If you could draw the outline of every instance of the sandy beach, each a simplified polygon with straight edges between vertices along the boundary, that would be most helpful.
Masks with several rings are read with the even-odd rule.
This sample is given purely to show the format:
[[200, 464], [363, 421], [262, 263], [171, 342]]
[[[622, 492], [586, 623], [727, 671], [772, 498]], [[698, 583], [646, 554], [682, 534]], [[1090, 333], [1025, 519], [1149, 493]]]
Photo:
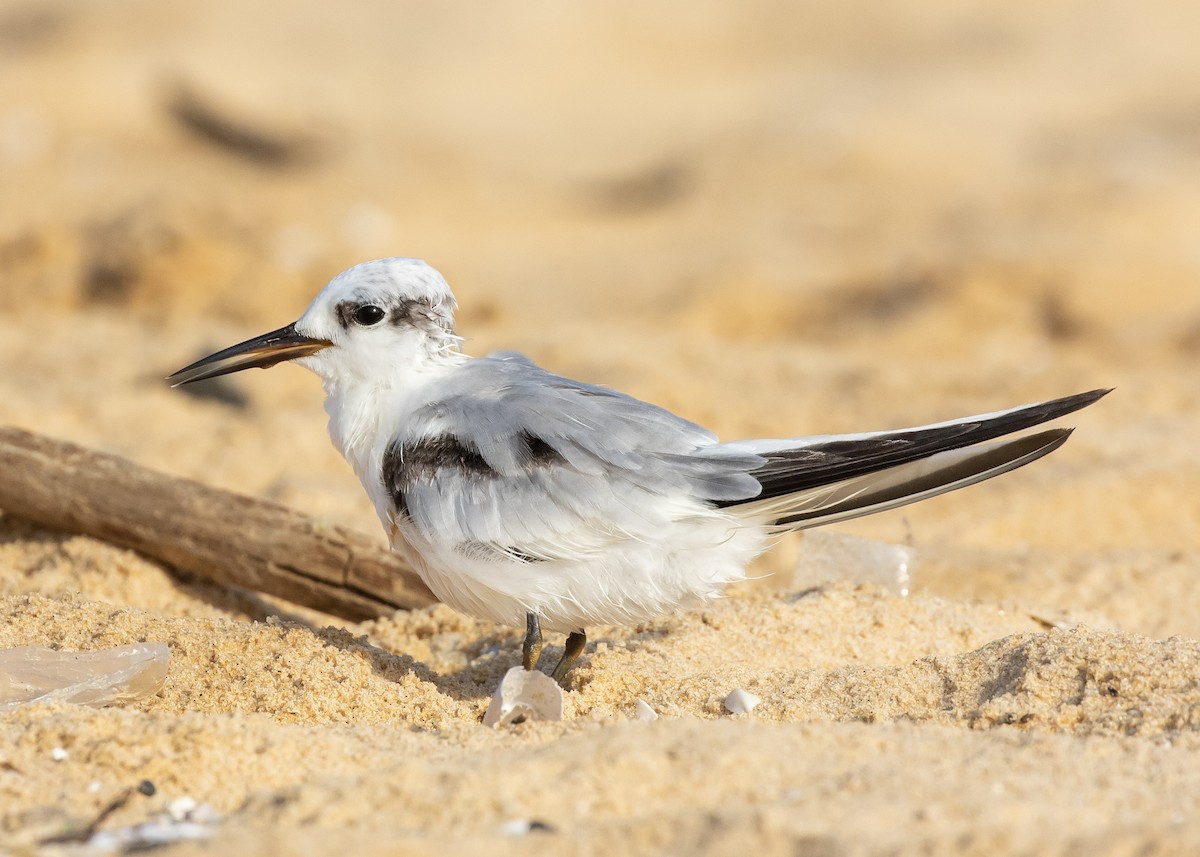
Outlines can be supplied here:
[[[912, 548], [916, 571], [910, 595], [851, 578], [810, 585], [795, 568], [803, 536], [789, 537], [721, 601], [640, 626], [588, 629], [592, 645], [568, 682], [563, 721], [487, 729], [480, 722], [494, 687], [520, 657], [521, 629], [495, 627], [439, 605], [355, 625], [251, 592], [194, 579], [100, 540], [40, 528], [0, 511], [0, 645], [89, 651], [139, 641], [167, 642], [172, 662], [161, 692], [128, 706], [33, 705], [0, 712], [0, 852], [23, 854], [89, 853], [53, 838], [88, 827], [115, 798], [150, 780], [96, 827], [114, 832], [174, 810], [195, 820], [205, 839], [169, 845], [169, 854], [583, 854], [976, 855], [1183, 854], [1200, 850], [1200, 249], [1200, 67], [1194, 45], [1200, 10], [1162, 0], [1132, 6], [917, 3], [889, 11], [867, 3], [531, 4], [257, 2], [69, 4], [4, 1], [0, 22], [0, 422], [123, 456], [146, 466], [278, 503], [385, 540], [370, 503], [327, 437], [319, 380], [295, 366], [235, 376], [199, 395], [166, 387], [162, 377], [212, 350], [293, 321], [328, 278], [357, 261], [391, 255], [424, 257], [455, 287], [467, 352], [518, 349], [552, 370], [646, 398], [735, 440], [911, 426], [1106, 386], [1116, 392], [1065, 422], [1077, 432], [1049, 458], [988, 483], [830, 530]], [[721, 703], [737, 687], [763, 700], [750, 714], [729, 715]]]

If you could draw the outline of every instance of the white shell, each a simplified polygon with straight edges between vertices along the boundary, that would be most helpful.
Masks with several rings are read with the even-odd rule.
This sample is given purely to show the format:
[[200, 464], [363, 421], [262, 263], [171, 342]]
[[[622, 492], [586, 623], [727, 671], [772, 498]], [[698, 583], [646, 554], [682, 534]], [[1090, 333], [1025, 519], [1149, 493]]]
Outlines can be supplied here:
[[172, 821], [179, 822], [187, 821], [192, 813], [197, 809], [197, 802], [189, 795], [183, 795], [167, 803], [165, 809], [167, 814]]
[[760, 697], [741, 688], [736, 688], [725, 699], [723, 704], [725, 709], [732, 714], [745, 714], [750, 712], [762, 701]]
[[636, 716], [639, 721], [653, 721], [658, 719], [659, 715], [652, 707], [643, 700], [639, 699], [636, 704]]
[[483, 720], [483, 725], [491, 727], [510, 724], [519, 719], [551, 721], [562, 720], [563, 698], [562, 689], [550, 676], [538, 671], [527, 671], [520, 667], [514, 667], [505, 674], [492, 699]]

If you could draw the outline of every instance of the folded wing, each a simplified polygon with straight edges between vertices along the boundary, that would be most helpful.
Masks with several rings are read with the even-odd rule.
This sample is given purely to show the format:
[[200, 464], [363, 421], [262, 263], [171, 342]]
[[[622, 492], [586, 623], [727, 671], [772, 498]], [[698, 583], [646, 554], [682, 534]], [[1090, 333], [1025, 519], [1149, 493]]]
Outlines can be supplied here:
[[751, 471], [763, 490], [751, 500], [717, 502], [717, 506], [734, 508], [742, 515], [763, 516], [780, 529], [799, 529], [878, 512], [974, 484], [1036, 460], [1063, 445], [1071, 430], [1055, 430], [1003, 441], [989, 441], [1063, 416], [1092, 404], [1110, 391], [1095, 391], [994, 413], [904, 430], [857, 435], [734, 443], [729, 446], [762, 454], [767, 463]]
[[384, 456], [384, 480], [396, 507], [418, 533], [441, 544], [456, 544], [476, 557], [543, 560], [583, 558], [622, 540], [656, 541], [680, 515], [710, 511], [712, 502], [751, 499], [762, 489], [751, 471], [767, 460], [753, 452], [721, 447], [711, 433], [662, 409], [618, 393], [553, 375], [514, 354], [474, 360], [440, 386], [438, 398], [418, 410]]
[[1108, 392], [1100, 390], [1005, 411], [905, 430], [867, 434], [719, 444], [711, 433], [660, 408], [612, 391], [553, 375], [517, 355], [498, 355], [469, 363], [439, 386], [439, 397], [416, 411], [384, 456], [384, 481], [398, 512], [418, 534], [474, 556], [527, 562], [588, 557], [622, 540], [657, 541], [678, 518], [721, 511], [777, 530], [802, 528], [889, 509], [990, 478], [1044, 456], [1065, 442], [1069, 430], [1054, 430], [1014, 439], [995, 439], [1062, 416], [1092, 403]]

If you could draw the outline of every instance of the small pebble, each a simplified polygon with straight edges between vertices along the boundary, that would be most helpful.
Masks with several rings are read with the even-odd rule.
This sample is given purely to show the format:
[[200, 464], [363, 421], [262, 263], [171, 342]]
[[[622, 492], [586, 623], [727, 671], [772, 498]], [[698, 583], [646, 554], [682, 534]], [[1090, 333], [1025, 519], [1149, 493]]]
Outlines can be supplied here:
[[738, 687], [730, 693], [726, 698], [723, 703], [726, 710], [732, 714], [743, 714], [751, 712], [762, 700], [758, 696]]
[[659, 715], [650, 705], [643, 700], [639, 699], [636, 704], [636, 716], [639, 721], [653, 721], [658, 719]]
[[50, 755], [53, 760], [59, 762], [67, 760], [69, 756], [68, 750], [60, 746], [56, 746], [51, 751]]
[[177, 822], [181, 822], [187, 820], [190, 814], [196, 809], [197, 805], [196, 801], [190, 796], [184, 795], [167, 803], [166, 808], [166, 812], [171, 819]]
[[152, 781], [147, 779], [141, 781], [136, 789], [143, 795], [148, 796], [153, 796], [157, 791], [156, 787]]
[[523, 836], [533, 832], [542, 832], [551, 833], [555, 832], [555, 828], [546, 822], [536, 819], [513, 819], [503, 824], [501, 829], [502, 835], [513, 836]]

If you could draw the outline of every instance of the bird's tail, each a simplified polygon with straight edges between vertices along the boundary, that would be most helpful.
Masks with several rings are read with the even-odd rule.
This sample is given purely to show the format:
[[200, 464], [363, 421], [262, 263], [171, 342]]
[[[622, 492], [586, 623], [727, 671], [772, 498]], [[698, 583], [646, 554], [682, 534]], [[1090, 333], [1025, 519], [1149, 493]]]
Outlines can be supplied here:
[[1053, 401], [1024, 406], [997, 413], [899, 431], [787, 441], [759, 441], [732, 445], [759, 454], [767, 461], [753, 473], [763, 487], [757, 497], [722, 504], [732, 513], [762, 521], [776, 531], [803, 529], [887, 510], [971, 485], [1025, 465], [1054, 451], [1068, 439], [1072, 429], [1055, 429], [1011, 439], [995, 440], [1006, 434], [1043, 423], [1091, 404], [1110, 391], [1099, 390]]

